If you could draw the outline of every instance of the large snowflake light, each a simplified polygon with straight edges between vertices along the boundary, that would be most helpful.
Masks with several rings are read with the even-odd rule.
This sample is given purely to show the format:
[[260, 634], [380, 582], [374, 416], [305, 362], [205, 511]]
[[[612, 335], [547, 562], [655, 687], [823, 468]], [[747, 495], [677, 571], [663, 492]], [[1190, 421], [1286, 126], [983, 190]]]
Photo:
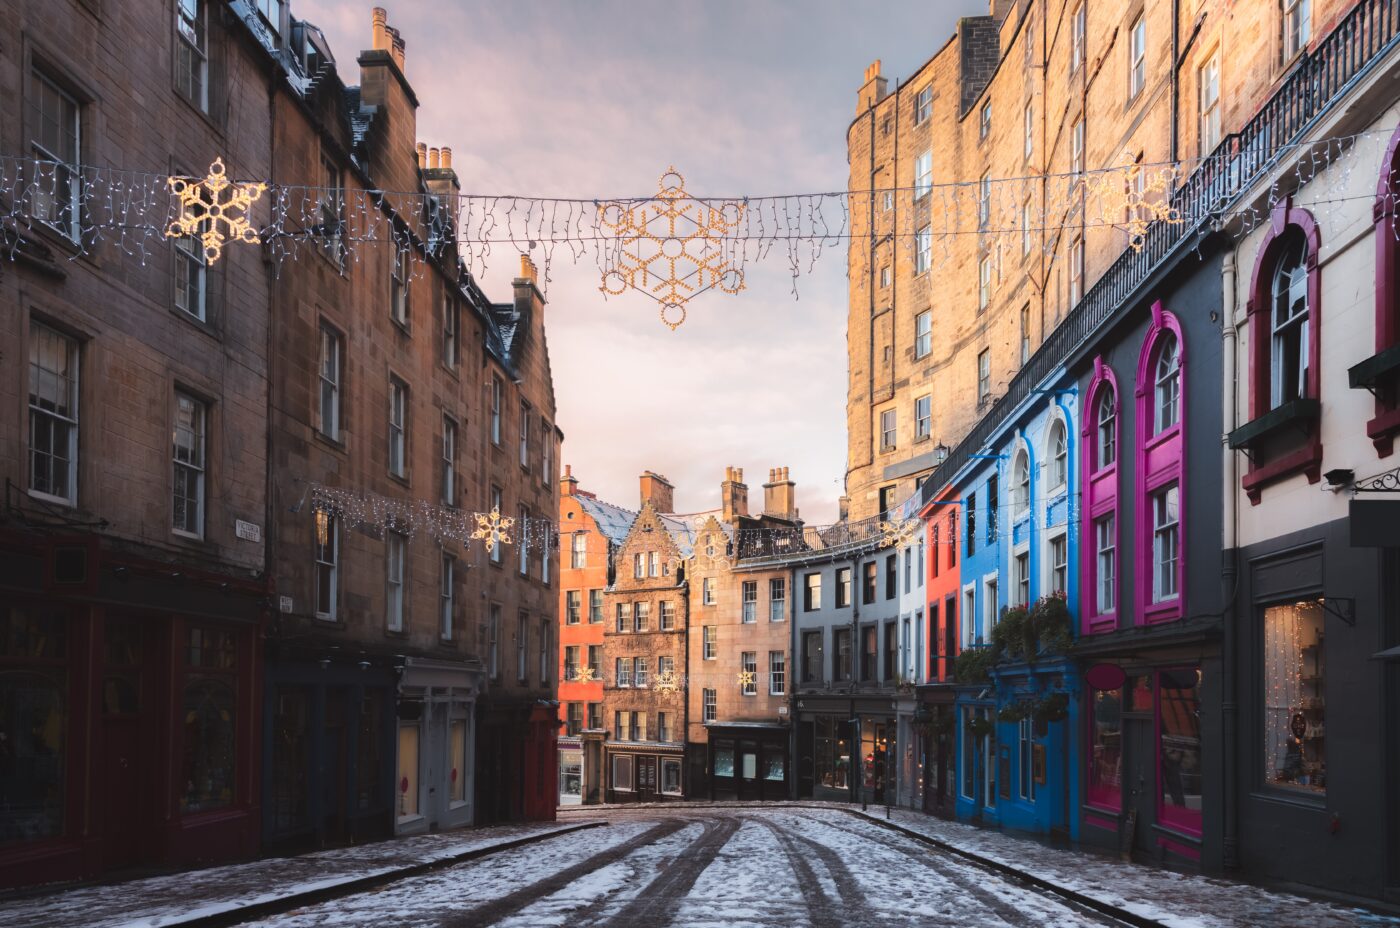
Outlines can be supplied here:
[[1085, 188], [1099, 199], [1102, 220], [1109, 225], [1120, 225], [1120, 217], [1126, 217], [1122, 224], [1126, 226], [1129, 236], [1128, 245], [1135, 251], [1142, 251], [1149, 225], [1156, 220], [1175, 225], [1184, 222], [1180, 210], [1171, 204], [1171, 194], [1176, 176], [1175, 166], [1146, 169], [1140, 162], [1130, 161], [1124, 156], [1125, 167], [1085, 178]]
[[882, 521], [879, 526], [882, 534], [882, 547], [905, 547], [911, 544], [916, 540], [920, 526], [919, 520], [915, 518], [909, 518], [893, 521]]
[[493, 508], [490, 513], [479, 513], [475, 515], [477, 527], [471, 534], [472, 539], [484, 540], [485, 546], [488, 552], [492, 552], [497, 544], [511, 544], [509, 532], [514, 523], [514, 519], [510, 517], [502, 517], [498, 509]]
[[743, 200], [726, 200], [716, 204], [696, 199], [686, 192], [684, 177], [673, 166], [661, 176], [658, 195], [645, 201], [614, 201], [598, 204], [602, 225], [619, 240], [612, 266], [604, 271], [600, 291], [617, 296], [631, 288], [651, 296], [661, 304], [660, 319], [674, 331], [686, 320], [686, 301], [712, 287], [733, 295], [745, 288], [743, 269], [734, 266], [724, 240], [740, 229], [747, 205]]
[[[234, 183], [227, 178], [226, 169], [221, 158], [216, 158], [210, 166], [208, 175], [203, 180], [172, 176], [167, 179], [168, 188], [179, 200], [180, 214], [172, 220], [165, 233], [167, 238], [198, 237], [208, 264], [217, 263], [226, 242], [234, 240], [257, 245], [260, 237], [249, 221], [248, 212], [267, 188], [266, 183], [255, 182]], [[233, 188], [226, 198], [225, 192]]]

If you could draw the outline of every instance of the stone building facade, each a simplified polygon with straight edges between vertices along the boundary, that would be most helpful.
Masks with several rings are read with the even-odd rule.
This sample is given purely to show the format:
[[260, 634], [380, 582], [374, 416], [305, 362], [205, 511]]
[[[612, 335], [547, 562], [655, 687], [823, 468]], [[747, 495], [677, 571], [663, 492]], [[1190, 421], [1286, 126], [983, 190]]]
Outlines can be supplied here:
[[849, 254], [847, 495], [850, 517], [861, 519], [905, 500], [939, 462], [939, 447], [955, 445], [1004, 392], [1010, 380], [1129, 244], [1126, 209], [1105, 214], [1101, 199], [1084, 195], [1077, 178], [1098, 169], [1193, 159], [1207, 153], [1247, 120], [1314, 42], [1354, 5], [1346, 0], [1317, 0], [1308, 4], [1108, 3], [1070, 2], [1057, 6], [1025, 0], [991, 0], [988, 16], [961, 20], [956, 34], [910, 76], [891, 87], [877, 61], [867, 69], [847, 135], [853, 231]]
[[560, 566], [559, 645], [559, 722], [563, 729], [559, 739], [560, 805], [601, 802], [602, 766], [601, 740], [606, 731], [603, 712], [603, 651], [605, 626], [605, 592], [614, 580], [614, 554], [626, 538], [637, 512], [604, 502], [581, 487], [566, 464], [560, 484], [559, 535]]
[[[447, 238], [390, 196], [377, 204], [398, 245], [364, 244], [357, 261], [347, 257], [334, 230], [323, 245], [284, 263], [275, 292], [270, 449], [277, 511], [301, 510], [278, 520], [270, 542], [279, 612], [269, 640], [265, 777], [270, 796], [265, 815], [265, 842], [287, 845], [553, 814], [556, 622], [552, 538], [537, 535], [554, 517], [559, 440], [544, 332], [544, 306], [531, 262], [523, 258], [510, 303], [492, 303], [465, 271]], [[417, 99], [406, 76], [405, 41], [377, 9], [353, 86], [315, 29], [284, 12], [282, 24], [269, 23], [268, 49], [288, 70], [274, 97], [275, 181], [344, 191], [323, 205], [332, 230], [364, 190], [451, 194], [459, 188], [449, 149], [428, 149], [416, 140]], [[312, 483], [380, 498], [513, 517], [512, 543], [486, 549], [358, 523], [352, 514], [320, 513]], [[328, 791], [314, 771], [343, 770], [343, 781]]]
[[[255, 248], [230, 249], [212, 266], [191, 240], [147, 240], [141, 251], [80, 231], [85, 219], [103, 216], [113, 168], [203, 176], [218, 156], [233, 176], [267, 178], [272, 172], [264, 58], [223, 4], [197, 4], [186, 19], [169, 3], [9, 0], [0, 4], [0, 173], [33, 181], [26, 208], [36, 221], [0, 225], [0, 473], [7, 487], [0, 528], [0, 886], [90, 877], [106, 869], [228, 859], [254, 852], [259, 832], [260, 638], [267, 622], [265, 561], [269, 514], [265, 427], [270, 271]], [[235, 91], [260, 101], [252, 110], [236, 104]]]

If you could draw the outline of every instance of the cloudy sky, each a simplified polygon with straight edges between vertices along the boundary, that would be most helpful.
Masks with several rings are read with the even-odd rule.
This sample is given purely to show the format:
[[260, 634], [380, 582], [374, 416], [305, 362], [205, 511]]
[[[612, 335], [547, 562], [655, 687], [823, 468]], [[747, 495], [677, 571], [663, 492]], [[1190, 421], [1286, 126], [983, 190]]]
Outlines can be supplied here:
[[[420, 101], [418, 138], [431, 146], [450, 145], [464, 192], [596, 198], [651, 195], [661, 172], [675, 164], [693, 195], [759, 195], [844, 189], [847, 178], [844, 138], [864, 69], [877, 56], [891, 82], [908, 76], [952, 35], [958, 15], [986, 14], [986, 0], [889, 0], [870, 16], [865, 4], [827, 0], [603, 0], [431, 0], [384, 0], [390, 22], [406, 39], [406, 70]], [[747, 289], [735, 297], [713, 292], [691, 302], [688, 321], [675, 333], [659, 322], [656, 304], [638, 293], [603, 299], [593, 259], [555, 264], [548, 292], [548, 334], [566, 462], [587, 489], [624, 506], [637, 506], [637, 474], [651, 468], [675, 483], [677, 509], [691, 511], [715, 507], [725, 466], [742, 466], [754, 501], [770, 467], [788, 466], [798, 486], [799, 507], [809, 523], [834, 520], [845, 467], [845, 257], [838, 248], [798, 281], [798, 298], [781, 255], [746, 269]], [[293, 0], [293, 13], [326, 31], [347, 84], [357, 82], [356, 53], [370, 45], [370, 5], [356, 0]], [[505, 300], [516, 261], [497, 257], [482, 280], [489, 295]]]

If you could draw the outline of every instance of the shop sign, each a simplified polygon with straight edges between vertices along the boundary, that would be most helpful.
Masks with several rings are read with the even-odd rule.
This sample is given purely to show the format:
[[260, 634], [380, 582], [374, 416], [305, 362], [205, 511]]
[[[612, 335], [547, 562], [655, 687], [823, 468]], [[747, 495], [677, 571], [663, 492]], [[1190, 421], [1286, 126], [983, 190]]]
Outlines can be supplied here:
[[1115, 690], [1121, 688], [1127, 679], [1124, 671], [1118, 664], [1100, 663], [1092, 666], [1085, 672], [1085, 680], [1091, 688], [1102, 691]]

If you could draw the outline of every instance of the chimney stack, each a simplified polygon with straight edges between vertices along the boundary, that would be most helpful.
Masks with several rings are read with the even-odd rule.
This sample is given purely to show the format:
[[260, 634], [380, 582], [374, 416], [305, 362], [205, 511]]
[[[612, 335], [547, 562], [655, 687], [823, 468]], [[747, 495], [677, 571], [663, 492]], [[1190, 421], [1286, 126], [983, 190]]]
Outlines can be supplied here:
[[882, 61], [877, 59], [865, 69], [863, 84], [858, 92], [857, 114], [862, 113], [884, 99], [887, 94], [887, 81], [882, 72]]
[[405, 62], [405, 43], [398, 30], [387, 25], [387, 11], [381, 7], [375, 7], [372, 11], [372, 50], [387, 51], [392, 59], [402, 72]]
[[666, 513], [674, 512], [673, 492], [674, 488], [665, 477], [649, 470], [640, 475], [640, 499], [642, 507], [649, 501], [657, 512]]
[[420, 169], [426, 169], [427, 165], [427, 148], [426, 144], [422, 142], [418, 142], [416, 146], [418, 165]]
[[722, 521], [732, 523], [739, 517], [748, 515], [747, 487], [743, 482], [743, 472], [741, 468], [731, 467], [726, 467], [725, 478], [721, 486]]
[[560, 479], [561, 491], [561, 495], [566, 496], [572, 496], [577, 495], [578, 479], [572, 476], [571, 469], [571, 465], [565, 463], [563, 475]]
[[795, 504], [795, 483], [789, 479], [789, 469], [785, 467], [770, 469], [769, 482], [764, 484], [764, 515], [791, 521], [797, 519], [797, 508]]

